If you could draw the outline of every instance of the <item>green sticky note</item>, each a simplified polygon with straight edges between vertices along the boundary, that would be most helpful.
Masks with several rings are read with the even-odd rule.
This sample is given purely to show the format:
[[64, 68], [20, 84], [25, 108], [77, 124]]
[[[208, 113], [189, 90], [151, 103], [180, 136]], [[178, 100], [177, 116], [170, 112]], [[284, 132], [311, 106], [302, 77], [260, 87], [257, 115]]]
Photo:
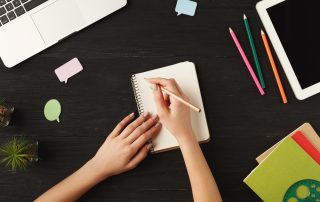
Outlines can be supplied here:
[[61, 113], [61, 105], [59, 101], [55, 99], [52, 99], [47, 102], [44, 108], [44, 114], [47, 120], [50, 121], [55, 121], [60, 122], [59, 117]]

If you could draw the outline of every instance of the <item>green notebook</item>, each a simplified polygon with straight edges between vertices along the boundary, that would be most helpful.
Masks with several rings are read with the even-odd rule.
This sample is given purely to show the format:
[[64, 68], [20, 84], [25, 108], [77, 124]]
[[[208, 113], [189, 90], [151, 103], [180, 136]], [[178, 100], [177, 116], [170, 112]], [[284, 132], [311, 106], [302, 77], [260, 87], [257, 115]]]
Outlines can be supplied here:
[[270, 202], [288, 202], [311, 201], [320, 201], [318, 197], [320, 193], [320, 166], [295, 142], [291, 137], [287, 137], [257, 168], [253, 170], [249, 176], [244, 181], [263, 201]]

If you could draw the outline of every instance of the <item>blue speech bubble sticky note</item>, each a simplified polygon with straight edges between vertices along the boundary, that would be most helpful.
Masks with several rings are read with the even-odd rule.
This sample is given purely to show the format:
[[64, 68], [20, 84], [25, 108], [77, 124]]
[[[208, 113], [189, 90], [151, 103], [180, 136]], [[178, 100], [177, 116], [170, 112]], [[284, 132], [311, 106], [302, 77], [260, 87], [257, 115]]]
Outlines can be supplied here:
[[197, 2], [196, 2], [189, 0], [178, 0], [177, 3], [175, 11], [176, 11], [178, 16], [182, 14], [188, 15], [190, 16], [194, 16], [196, 11], [197, 6]]

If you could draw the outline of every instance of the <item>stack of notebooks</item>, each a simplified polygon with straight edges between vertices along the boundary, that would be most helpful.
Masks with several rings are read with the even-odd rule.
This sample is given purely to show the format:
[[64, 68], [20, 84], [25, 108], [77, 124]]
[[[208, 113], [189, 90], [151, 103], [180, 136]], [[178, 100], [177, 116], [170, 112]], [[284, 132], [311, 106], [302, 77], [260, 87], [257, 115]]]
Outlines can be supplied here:
[[278, 143], [262, 154], [256, 159], [259, 164], [244, 181], [263, 201], [270, 202], [320, 202], [320, 138], [309, 123], [305, 123]]

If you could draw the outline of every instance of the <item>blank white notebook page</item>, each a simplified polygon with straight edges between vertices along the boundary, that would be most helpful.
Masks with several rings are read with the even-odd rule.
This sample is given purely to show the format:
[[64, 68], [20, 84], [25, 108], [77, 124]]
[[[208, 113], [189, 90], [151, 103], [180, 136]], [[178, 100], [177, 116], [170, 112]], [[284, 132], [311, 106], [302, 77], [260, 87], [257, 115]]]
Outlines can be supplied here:
[[[153, 97], [153, 92], [150, 85], [144, 78], [160, 77], [169, 79], [174, 78], [180, 86], [184, 92], [190, 99], [190, 103], [201, 109], [200, 113], [191, 110], [192, 126], [195, 131], [197, 138], [199, 142], [208, 141], [210, 138], [206, 117], [197, 76], [196, 69], [194, 63], [190, 62], [177, 63], [178, 64], [142, 73], [137, 74], [133, 76], [133, 84], [135, 89], [138, 96], [138, 107], [142, 109], [138, 111], [149, 112], [153, 114], [157, 114], [156, 107]], [[159, 135], [152, 141], [155, 147], [153, 152], [171, 149], [177, 147], [178, 143], [174, 137], [167, 129], [163, 127]]]

